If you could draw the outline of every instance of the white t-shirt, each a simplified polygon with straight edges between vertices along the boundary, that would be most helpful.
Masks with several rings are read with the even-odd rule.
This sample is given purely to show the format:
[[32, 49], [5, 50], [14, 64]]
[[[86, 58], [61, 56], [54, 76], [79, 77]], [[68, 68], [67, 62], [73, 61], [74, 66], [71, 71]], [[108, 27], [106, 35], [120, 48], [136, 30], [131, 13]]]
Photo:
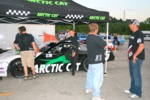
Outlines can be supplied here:
[[64, 40], [66, 36], [63, 34], [59, 34], [59, 38], [58, 36], [59, 40]]
[[67, 32], [66, 31], [65, 36], [66, 38], [70, 37], [69, 33]]

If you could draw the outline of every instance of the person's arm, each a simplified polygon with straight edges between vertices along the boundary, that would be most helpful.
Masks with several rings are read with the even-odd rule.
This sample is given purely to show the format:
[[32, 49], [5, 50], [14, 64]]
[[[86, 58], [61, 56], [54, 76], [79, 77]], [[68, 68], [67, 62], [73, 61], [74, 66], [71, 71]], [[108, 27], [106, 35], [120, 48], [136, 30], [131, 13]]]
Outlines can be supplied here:
[[20, 50], [20, 47], [18, 45], [18, 37], [19, 39], [18, 35], [15, 39], [14, 44], [14, 46], [16, 50]]
[[14, 43], [14, 48], [15, 46], [16, 50], [20, 50], [20, 47], [18, 46], [19, 45]]
[[36, 54], [37, 52], [38, 54], [38, 49], [35, 43], [36, 42], [32, 42], [32, 46]]
[[137, 56], [142, 52], [145, 46], [144, 45], [144, 37], [142, 33], [141, 32], [137, 34], [137, 37], [138, 41], [137, 39], [138, 47], [136, 51], [133, 56], [133, 62], [136, 63]]
[[96, 42], [97, 40], [97, 43], [100, 47], [105, 49], [108, 48], [108, 47], [105, 41], [100, 37], [94, 39], [97, 39]]
[[140, 43], [142, 44], [139, 44], [139, 46], [137, 50], [133, 56], [133, 62], [136, 63], [137, 56], [143, 51], [144, 47], [144, 43]]

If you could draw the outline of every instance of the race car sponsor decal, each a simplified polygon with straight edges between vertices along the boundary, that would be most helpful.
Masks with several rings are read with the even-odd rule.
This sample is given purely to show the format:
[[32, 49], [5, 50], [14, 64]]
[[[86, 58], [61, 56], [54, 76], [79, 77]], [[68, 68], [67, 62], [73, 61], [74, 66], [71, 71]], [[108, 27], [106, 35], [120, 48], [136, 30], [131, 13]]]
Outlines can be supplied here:
[[[44, 73], [57, 72], [63, 72], [62, 66], [63, 68], [64, 64], [49, 64], [47, 65], [43, 64], [39, 66], [37, 65], [35, 65], [36, 71], [36, 73]], [[70, 71], [71, 62], [70, 64], [69, 62], [66, 66], [66, 70], [65, 68], [66, 71]], [[80, 67], [81, 63], [76, 63], [76, 67], [77, 65], [76, 70], [77, 72], [79, 69], [79, 65]]]
[[134, 36], [129, 37], [132, 39], [134, 39]]
[[141, 38], [138, 38], [137, 41], [137, 43], [141, 43], [142, 42]]
[[66, 64], [70, 62], [71, 61], [67, 60], [65, 55], [63, 55], [59, 57], [54, 59], [40, 59], [38, 60], [46, 62], [46, 66], [48, 64], [54, 64], [59, 62], [63, 62], [61, 63]]
[[[67, 59], [65, 55], [63, 55], [59, 57], [54, 59], [40, 59], [38, 60], [44, 62], [44, 64], [36, 65], [35, 64], [36, 72], [37, 73], [43, 73], [58, 72], [63, 72], [65, 70], [66, 71], [70, 71], [70, 68], [71, 64], [69, 60]], [[78, 72], [79, 69], [79, 65], [80, 67], [81, 63], [76, 63], [76, 69]]]

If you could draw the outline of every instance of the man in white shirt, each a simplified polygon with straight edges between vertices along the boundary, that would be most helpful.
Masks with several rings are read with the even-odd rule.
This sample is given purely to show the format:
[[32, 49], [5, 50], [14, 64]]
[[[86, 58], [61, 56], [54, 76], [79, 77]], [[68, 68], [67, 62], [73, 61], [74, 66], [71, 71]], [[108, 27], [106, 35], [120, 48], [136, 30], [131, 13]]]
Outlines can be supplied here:
[[58, 37], [59, 41], [62, 40], [64, 40], [66, 36], [64, 36], [66, 35], [62, 32], [61, 31]]
[[65, 34], [65, 36], [66, 38], [70, 37], [69, 32], [69, 30], [67, 30]]

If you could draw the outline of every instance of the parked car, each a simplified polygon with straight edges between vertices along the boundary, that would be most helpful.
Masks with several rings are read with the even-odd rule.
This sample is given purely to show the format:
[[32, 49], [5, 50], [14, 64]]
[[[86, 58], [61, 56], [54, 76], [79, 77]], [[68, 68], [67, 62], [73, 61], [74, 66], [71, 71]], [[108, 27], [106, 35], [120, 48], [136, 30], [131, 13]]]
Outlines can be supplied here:
[[[126, 41], [124, 37], [120, 36], [116, 36], [118, 37], [118, 41], [120, 45], [123, 45], [125, 42]], [[108, 35], [108, 43], [112, 42], [113, 44], [113, 39], [114, 37], [110, 35]], [[106, 35], [98, 35], [101, 37], [106, 41], [107, 37]]]
[[79, 37], [79, 42], [85, 44], [86, 43], [86, 39], [87, 35], [86, 33], [77, 33], [78, 39]]
[[[67, 50], [69, 50], [74, 47], [74, 46], [69, 43], [71, 42], [67, 42], [61, 43], [56, 44], [52, 42], [48, 42], [40, 46], [40, 52], [36, 55], [35, 60], [36, 73], [46, 73], [59, 72], [70, 71], [70, 65], [71, 65], [69, 56], [68, 56], [70, 52]], [[19, 52], [17, 52], [14, 50], [9, 50], [11, 51], [7, 51], [1, 54], [0, 55], [0, 66], [3, 67], [7, 68], [7, 69], [14, 77], [19, 78], [24, 77], [23, 66], [22, 68], [21, 60]], [[81, 70], [87, 71], [88, 67], [87, 60], [87, 50], [85, 44], [84, 45], [80, 45], [79, 50], [79, 54], [77, 64], [77, 69], [75, 70]], [[106, 56], [104, 60], [107, 61], [105, 60], [109, 61], [114, 60], [115, 57], [114, 56], [112, 51], [111, 50], [107, 50], [105, 54], [107, 54], [104, 56]], [[29, 72], [30, 74], [30, 69]]]

